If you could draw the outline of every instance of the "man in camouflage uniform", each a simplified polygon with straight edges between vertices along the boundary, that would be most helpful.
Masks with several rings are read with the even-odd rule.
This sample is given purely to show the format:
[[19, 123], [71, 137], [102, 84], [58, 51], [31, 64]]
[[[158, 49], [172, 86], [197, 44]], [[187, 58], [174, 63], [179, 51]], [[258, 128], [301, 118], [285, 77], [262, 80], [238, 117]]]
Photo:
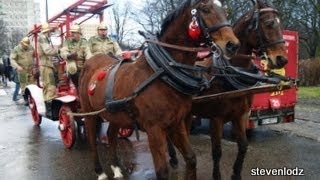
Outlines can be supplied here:
[[62, 58], [67, 60], [67, 72], [68, 74], [71, 78], [76, 87], [78, 87], [78, 81], [80, 72], [84, 65], [85, 61], [86, 60], [90, 58], [92, 56], [90, 51], [87, 46], [87, 41], [86, 39], [81, 37], [81, 29], [79, 25], [73, 25], [70, 30], [71, 34], [69, 38], [64, 42], [63, 46], [60, 50], [60, 54]]
[[39, 34], [38, 43], [38, 50], [40, 69], [40, 77], [42, 81], [43, 87], [43, 94], [46, 107], [46, 116], [51, 117], [52, 101], [56, 96], [56, 88], [55, 75], [56, 69], [54, 65], [54, 57], [57, 57], [59, 53], [59, 50], [52, 45], [50, 38], [51, 28], [49, 24], [45, 22], [42, 26], [41, 33]]
[[10, 55], [10, 59], [12, 67], [15, 68], [18, 74], [18, 80], [20, 84], [21, 89], [21, 93], [23, 96], [26, 102], [27, 102], [27, 98], [24, 93], [25, 89], [25, 87], [29, 84], [35, 83], [35, 80], [32, 74], [33, 62], [34, 52], [34, 48], [30, 45], [30, 41], [28, 37], [24, 37], [19, 44], [12, 51]]
[[97, 28], [97, 35], [95, 36], [93, 36], [89, 39], [88, 44], [90, 50], [93, 55], [100, 54], [105, 54], [112, 53], [115, 55], [119, 55], [123, 52], [122, 51], [119, 45], [116, 41], [112, 39], [107, 36], [107, 29], [108, 31], [107, 25], [103, 22], [101, 22]]
[[[119, 45], [116, 41], [112, 39], [107, 36], [108, 31], [107, 25], [103, 22], [101, 22], [97, 28], [97, 35], [90, 38], [88, 42], [88, 46], [90, 50], [93, 55], [102, 54], [107, 54], [111, 53], [114, 55], [121, 55], [122, 51]], [[103, 128], [105, 124], [106, 123], [99, 123], [97, 129], [101, 132], [100, 135], [99, 140], [102, 142], [106, 143], [108, 142], [107, 137], [105, 133], [107, 130], [107, 128]]]

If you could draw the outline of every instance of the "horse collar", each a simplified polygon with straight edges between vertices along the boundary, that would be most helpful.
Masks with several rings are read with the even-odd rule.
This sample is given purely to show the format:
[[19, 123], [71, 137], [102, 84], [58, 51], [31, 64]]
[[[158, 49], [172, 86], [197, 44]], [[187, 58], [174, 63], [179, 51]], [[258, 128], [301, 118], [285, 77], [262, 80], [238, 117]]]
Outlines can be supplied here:
[[[198, 71], [202, 71], [202, 69], [196, 67], [178, 63], [171, 57], [165, 49], [158, 45], [154, 43], [149, 43], [147, 47], [144, 52], [147, 61], [150, 67], [154, 70], [155, 74], [159, 74], [159, 77], [165, 82], [180, 92], [187, 95], [195, 95], [208, 88], [209, 86], [209, 81], [200, 73], [195, 72]], [[160, 71], [162, 73], [156, 73]]]

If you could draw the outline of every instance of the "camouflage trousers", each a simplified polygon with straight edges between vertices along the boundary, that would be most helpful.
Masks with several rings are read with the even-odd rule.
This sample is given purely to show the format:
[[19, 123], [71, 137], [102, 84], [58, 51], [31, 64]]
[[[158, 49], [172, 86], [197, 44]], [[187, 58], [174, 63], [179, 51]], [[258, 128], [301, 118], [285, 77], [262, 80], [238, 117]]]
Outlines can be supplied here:
[[45, 101], [49, 102], [56, 97], [56, 88], [55, 75], [55, 71], [53, 67], [41, 66], [40, 67], [40, 77], [42, 81], [43, 90], [43, 94], [44, 100]]
[[25, 72], [18, 72], [18, 77], [20, 85], [21, 90], [21, 94], [24, 95], [24, 92], [27, 85], [32, 84], [36, 84], [36, 81], [31, 73]]

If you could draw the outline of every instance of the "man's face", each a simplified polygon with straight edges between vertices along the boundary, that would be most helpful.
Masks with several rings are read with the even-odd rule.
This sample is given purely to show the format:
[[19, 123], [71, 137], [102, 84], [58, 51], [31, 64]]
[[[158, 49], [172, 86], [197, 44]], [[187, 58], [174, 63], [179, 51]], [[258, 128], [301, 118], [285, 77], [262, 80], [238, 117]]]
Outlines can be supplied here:
[[27, 46], [22, 43], [21, 42], [21, 47], [25, 50], [29, 49], [28, 48], [28, 46]]
[[71, 32], [71, 36], [70, 36], [73, 41], [78, 41], [80, 38], [80, 33], [76, 32]]
[[107, 36], [107, 29], [98, 29], [98, 36], [101, 38], [106, 38]]

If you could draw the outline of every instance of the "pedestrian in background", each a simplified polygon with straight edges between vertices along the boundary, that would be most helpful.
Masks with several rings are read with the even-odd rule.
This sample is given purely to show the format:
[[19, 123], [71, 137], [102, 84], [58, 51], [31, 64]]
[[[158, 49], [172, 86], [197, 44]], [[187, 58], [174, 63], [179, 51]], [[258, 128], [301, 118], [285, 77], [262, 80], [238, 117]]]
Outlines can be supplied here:
[[17, 96], [18, 96], [19, 89], [21, 88], [21, 94], [24, 98], [26, 104], [28, 103], [27, 98], [25, 94], [25, 89], [28, 84], [34, 84], [35, 80], [32, 74], [33, 63], [34, 53], [34, 48], [30, 45], [30, 41], [28, 37], [24, 37], [16, 47], [11, 51], [10, 58], [11, 65], [15, 71], [14, 81], [16, 84], [15, 90], [13, 96], [13, 100], [16, 101], [18, 100]]

